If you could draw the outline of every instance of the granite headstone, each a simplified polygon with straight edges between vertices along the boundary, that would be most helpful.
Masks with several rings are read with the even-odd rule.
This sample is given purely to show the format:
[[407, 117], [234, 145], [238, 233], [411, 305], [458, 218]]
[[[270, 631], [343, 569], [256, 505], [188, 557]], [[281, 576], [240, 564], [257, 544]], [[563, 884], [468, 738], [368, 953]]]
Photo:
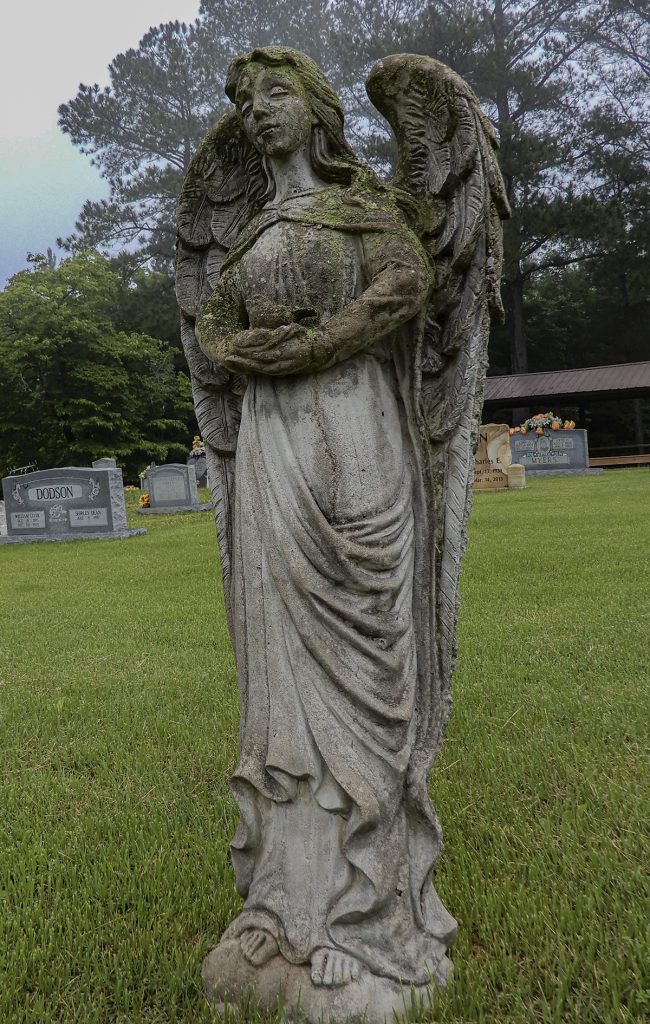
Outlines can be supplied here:
[[199, 504], [195, 466], [178, 463], [149, 467], [144, 481], [145, 489], [149, 495], [150, 507], [138, 509], [141, 514], [166, 513], [206, 510], [212, 506], [208, 503]]
[[513, 463], [525, 466], [528, 476], [558, 475], [599, 475], [603, 470], [589, 468], [589, 461], [587, 431], [583, 429], [559, 429], [555, 431], [545, 431], [541, 436], [530, 432], [525, 435], [516, 433], [509, 437]]
[[6, 477], [2, 482], [6, 518], [7, 536], [0, 538], [0, 543], [27, 543], [35, 541], [58, 541], [80, 539], [105, 539], [125, 537], [144, 532], [142, 529], [127, 529], [122, 473], [118, 468], [64, 467]]

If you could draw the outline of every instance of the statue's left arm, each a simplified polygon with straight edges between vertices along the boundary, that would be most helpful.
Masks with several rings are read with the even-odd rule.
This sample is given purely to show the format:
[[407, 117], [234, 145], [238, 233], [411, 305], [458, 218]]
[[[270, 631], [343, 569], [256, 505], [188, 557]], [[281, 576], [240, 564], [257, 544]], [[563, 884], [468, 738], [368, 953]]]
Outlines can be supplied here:
[[225, 369], [236, 373], [282, 375], [306, 372], [319, 372], [368, 348], [414, 317], [425, 305], [429, 294], [431, 273], [427, 258], [415, 237], [407, 230], [396, 226], [395, 231], [369, 232], [363, 236], [364, 262], [368, 270], [370, 284], [360, 295], [321, 326], [313, 329], [295, 323], [273, 329], [255, 329], [233, 333], [221, 329], [218, 307], [219, 297], [215, 294], [213, 312], [201, 322], [201, 345]]

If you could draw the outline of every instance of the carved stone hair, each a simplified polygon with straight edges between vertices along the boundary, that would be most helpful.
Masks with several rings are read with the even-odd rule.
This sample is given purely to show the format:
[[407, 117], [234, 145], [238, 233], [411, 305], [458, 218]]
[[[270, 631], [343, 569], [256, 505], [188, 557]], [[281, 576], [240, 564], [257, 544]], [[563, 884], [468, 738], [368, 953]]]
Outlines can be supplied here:
[[235, 103], [238, 84], [245, 69], [254, 63], [269, 67], [288, 66], [295, 71], [306, 92], [316, 123], [312, 129], [310, 145], [310, 157], [313, 170], [325, 181], [350, 185], [361, 175], [366, 178], [368, 172], [348, 144], [344, 135], [344, 115], [338, 96], [316, 64], [307, 56], [291, 48], [279, 46], [270, 46], [256, 49], [234, 59], [229, 66], [225, 88], [227, 96]]

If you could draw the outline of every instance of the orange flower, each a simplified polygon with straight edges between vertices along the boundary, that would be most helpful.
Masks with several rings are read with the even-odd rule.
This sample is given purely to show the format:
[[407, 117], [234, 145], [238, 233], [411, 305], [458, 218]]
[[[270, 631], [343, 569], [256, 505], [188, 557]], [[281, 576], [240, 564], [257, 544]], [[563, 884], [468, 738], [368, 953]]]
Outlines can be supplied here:
[[544, 432], [542, 427], [540, 426], [538, 426], [535, 430], [535, 434], [538, 435], [542, 435], [543, 433]]
[[509, 427], [509, 432], [510, 436], [514, 435], [515, 431], [515, 428], [511, 427], [510, 429]]
[[560, 424], [558, 422], [554, 421], [551, 425], [551, 429], [553, 430], [557, 430], [560, 428]]

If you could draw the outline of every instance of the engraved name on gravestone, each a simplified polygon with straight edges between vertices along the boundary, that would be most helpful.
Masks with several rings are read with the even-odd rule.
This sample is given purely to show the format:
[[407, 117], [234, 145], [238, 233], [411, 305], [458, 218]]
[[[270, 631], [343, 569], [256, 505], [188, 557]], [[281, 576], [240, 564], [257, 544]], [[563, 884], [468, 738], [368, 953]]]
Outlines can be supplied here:
[[148, 470], [145, 481], [145, 487], [149, 494], [150, 508], [139, 510], [142, 512], [194, 510], [199, 510], [199, 505], [195, 469], [193, 465], [177, 464], [167, 464], [167, 465], [152, 467]]
[[559, 430], [537, 436], [533, 434], [524, 435], [514, 434], [510, 439], [513, 463], [525, 466], [528, 475], [542, 474], [551, 472], [578, 473], [597, 473], [597, 470], [589, 470], [589, 459], [587, 437], [587, 431], [582, 429]]
[[127, 529], [121, 469], [65, 467], [6, 477], [2, 482], [6, 513], [7, 535], [0, 542], [24, 543], [36, 540], [66, 540], [80, 538], [125, 537], [141, 531]]

